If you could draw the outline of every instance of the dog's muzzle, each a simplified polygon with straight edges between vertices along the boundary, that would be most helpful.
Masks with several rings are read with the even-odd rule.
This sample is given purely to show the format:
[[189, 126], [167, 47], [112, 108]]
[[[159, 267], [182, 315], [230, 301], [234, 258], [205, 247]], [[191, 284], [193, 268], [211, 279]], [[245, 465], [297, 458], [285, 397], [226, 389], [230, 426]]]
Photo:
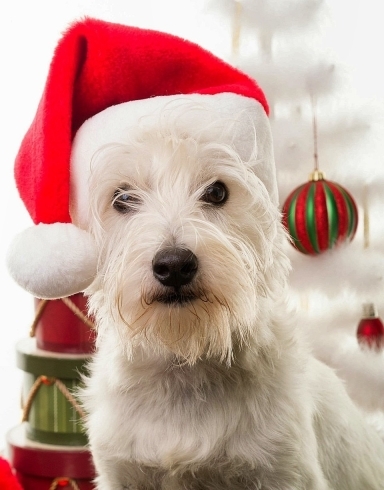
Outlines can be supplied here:
[[164, 286], [170, 290], [158, 298], [158, 301], [166, 303], [181, 303], [192, 300], [195, 297], [189, 294], [185, 294], [181, 288], [191, 283], [197, 272], [198, 268], [198, 263], [197, 258], [193, 252], [184, 248], [168, 247], [157, 252], [152, 262], [152, 269], [154, 277]]

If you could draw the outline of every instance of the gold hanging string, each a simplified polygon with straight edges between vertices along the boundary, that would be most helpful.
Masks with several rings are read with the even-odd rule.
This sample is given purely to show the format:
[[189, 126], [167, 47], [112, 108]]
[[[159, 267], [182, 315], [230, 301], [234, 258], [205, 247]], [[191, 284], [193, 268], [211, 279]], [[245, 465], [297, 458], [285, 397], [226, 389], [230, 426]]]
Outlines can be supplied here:
[[241, 0], [234, 0], [234, 11], [232, 29], [232, 52], [233, 56], [237, 56], [239, 52], [240, 44], [241, 28], [242, 8], [242, 4]]
[[312, 119], [313, 141], [313, 147], [314, 169], [310, 174], [309, 179], [314, 181], [321, 180], [325, 177], [324, 173], [319, 170], [318, 144], [318, 135], [317, 112], [317, 102], [314, 96], [312, 94], [310, 98], [311, 99]]
[[55, 379], [55, 384], [64, 396], [71, 404], [78, 413], [79, 414], [81, 418], [85, 418], [85, 413], [74, 397], [70, 392], [66, 386], [61, 380], [57, 379]]
[[30, 337], [34, 337], [36, 332], [36, 328], [39, 321], [47, 305], [49, 300], [41, 300], [39, 303], [35, 318], [30, 328]]
[[[60, 299], [73, 313], [76, 317], [90, 328], [95, 330], [95, 325], [76, 305], [70, 298], [66, 297]], [[36, 333], [36, 329], [38, 324], [47, 305], [50, 300], [41, 300], [38, 307], [35, 317], [30, 329], [30, 337], [34, 337]]]
[[43, 376], [41, 376], [36, 379], [29, 392], [27, 399], [25, 403], [23, 401], [22, 406], [23, 404], [22, 409], [23, 410], [22, 417], [22, 422], [24, 422], [28, 421], [29, 415], [30, 410], [34, 399], [40, 387], [43, 383], [45, 380]]
[[55, 490], [59, 487], [58, 486], [62, 487], [63, 486], [63, 482], [65, 482], [65, 486], [69, 484], [72, 488], [74, 490], [80, 490], [78, 485], [77, 484], [73, 479], [66, 477], [58, 477], [53, 480], [49, 488], [49, 490]]
[[270, 63], [272, 60], [272, 36], [269, 30], [265, 30], [261, 29], [260, 28], [258, 37], [260, 45], [262, 59], [266, 62]]
[[317, 171], [319, 170], [318, 159], [318, 149], [317, 128], [317, 121], [316, 106], [316, 102], [314, 98], [314, 97], [311, 98], [312, 102], [312, 111], [313, 131], [314, 155], [314, 170]]
[[370, 219], [369, 214], [368, 191], [368, 184], [364, 184], [363, 189], [362, 203], [363, 207], [363, 244], [364, 242], [363, 248], [365, 249], [369, 248], [370, 244]]
[[32, 386], [26, 400], [24, 407], [23, 406], [22, 422], [28, 421], [29, 415], [34, 399], [40, 388], [42, 384], [51, 385], [55, 384], [60, 391], [64, 396], [70, 403], [78, 413], [82, 419], [85, 417], [85, 413], [74, 397], [70, 392], [63, 382], [58, 379], [53, 377], [48, 377], [41, 374], [36, 380]]
[[95, 327], [95, 324], [85, 315], [83, 313], [70, 298], [66, 297], [60, 299], [64, 302], [64, 303], [78, 318], [80, 320], [85, 324], [92, 329], [96, 328]]

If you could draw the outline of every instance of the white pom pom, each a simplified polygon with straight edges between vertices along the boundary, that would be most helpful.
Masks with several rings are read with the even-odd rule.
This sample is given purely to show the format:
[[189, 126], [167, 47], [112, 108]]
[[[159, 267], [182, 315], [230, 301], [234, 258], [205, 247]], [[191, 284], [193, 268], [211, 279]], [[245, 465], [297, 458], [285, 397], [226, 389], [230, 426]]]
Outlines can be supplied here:
[[98, 256], [95, 242], [89, 233], [69, 223], [57, 223], [53, 224], [41, 224], [28, 228], [15, 237], [8, 251], [7, 258], [7, 264], [10, 274], [19, 285], [36, 297], [46, 299], [55, 299], [68, 296], [82, 291], [91, 284], [96, 274]]

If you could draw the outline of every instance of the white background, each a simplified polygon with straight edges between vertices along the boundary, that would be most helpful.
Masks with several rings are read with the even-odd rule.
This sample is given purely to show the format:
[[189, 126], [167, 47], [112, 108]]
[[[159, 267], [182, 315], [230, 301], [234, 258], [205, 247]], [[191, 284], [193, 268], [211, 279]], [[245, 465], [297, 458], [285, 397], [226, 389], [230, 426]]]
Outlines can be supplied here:
[[[0, 158], [1, 235], [0, 246], [1, 319], [0, 332], [0, 452], [5, 446], [5, 432], [20, 422], [21, 413], [19, 403], [22, 373], [16, 368], [15, 343], [28, 335], [29, 327], [33, 318], [33, 299], [9, 278], [5, 265], [6, 252], [13, 235], [32, 224], [28, 214], [17, 194], [13, 178], [13, 162], [22, 138], [34, 116], [43, 88], [53, 50], [60, 35], [70, 22], [85, 15], [89, 15], [106, 20], [167, 31], [197, 42], [225, 59], [229, 57], [231, 48], [230, 27], [225, 17], [217, 18], [217, 1], [214, 9], [211, 2], [202, 0], [111, 0], [103, 2], [99, 0], [14, 0], [1, 2], [0, 11], [0, 45], [1, 75], [0, 104], [1, 131]], [[363, 93], [366, 86], [370, 86], [370, 96], [377, 97], [378, 104], [382, 104], [383, 76], [382, 70], [384, 45], [377, 40], [382, 40], [380, 0], [333, 0], [333, 13], [337, 27], [334, 39], [335, 46], [353, 69], [357, 91]], [[230, 2], [223, 2], [227, 9]], [[384, 165], [381, 159], [377, 165]]]

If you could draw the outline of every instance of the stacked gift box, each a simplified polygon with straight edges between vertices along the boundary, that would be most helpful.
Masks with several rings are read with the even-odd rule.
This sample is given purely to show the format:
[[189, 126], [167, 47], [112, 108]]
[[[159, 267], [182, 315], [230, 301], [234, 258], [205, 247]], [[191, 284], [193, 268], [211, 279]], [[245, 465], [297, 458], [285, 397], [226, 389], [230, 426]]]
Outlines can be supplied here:
[[84, 427], [84, 413], [77, 399], [77, 391], [81, 386], [94, 346], [94, 332], [92, 320], [87, 315], [86, 299], [81, 293], [65, 298], [54, 300], [35, 300], [35, 316], [29, 338], [22, 339], [16, 346], [17, 366], [23, 371], [22, 402], [22, 420], [20, 424], [9, 431], [7, 435], [7, 443], [10, 461], [24, 490], [93, 490], [94, 470], [90, 453], [87, 447], [87, 439]]

